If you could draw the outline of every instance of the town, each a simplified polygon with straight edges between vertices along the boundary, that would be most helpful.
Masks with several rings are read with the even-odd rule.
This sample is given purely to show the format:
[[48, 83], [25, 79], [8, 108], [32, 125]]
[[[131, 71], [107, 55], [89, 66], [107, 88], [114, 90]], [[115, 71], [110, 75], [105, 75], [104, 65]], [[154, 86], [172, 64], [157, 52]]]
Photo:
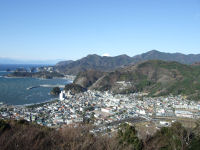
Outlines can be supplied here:
[[66, 125], [89, 124], [93, 126], [91, 132], [95, 134], [98, 133], [111, 133], [117, 130], [119, 125], [124, 122], [129, 123], [141, 122], [150, 121], [154, 121], [158, 122], [157, 126], [168, 126], [171, 124], [170, 121], [166, 121], [166, 117], [167, 119], [171, 118], [172, 121], [176, 121], [177, 118], [183, 118], [198, 119], [200, 115], [200, 102], [191, 101], [187, 100], [184, 96], [172, 96], [172, 95], [164, 97], [150, 97], [146, 96], [146, 93], [118, 94], [114, 94], [107, 91], [103, 92], [97, 91], [91, 91], [89, 90], [85, 92], [72, 95], [70, 91], [61, 91], [59, 96], [59, 100], [56, 100], [44, 103], [28, 106], [13, 106], [4, 104], [0, 104], [0, 117], [6, 119], [17, 119], [15, 120], [24, 119], [42, 125], [54, 128], [59, 128]]

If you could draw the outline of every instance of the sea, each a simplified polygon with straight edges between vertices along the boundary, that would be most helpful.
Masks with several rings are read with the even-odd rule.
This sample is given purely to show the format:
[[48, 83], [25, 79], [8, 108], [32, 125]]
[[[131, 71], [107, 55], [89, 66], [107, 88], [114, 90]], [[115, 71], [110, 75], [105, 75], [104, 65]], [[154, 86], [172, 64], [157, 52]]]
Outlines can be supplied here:
[[[12, 105], [18, 105], [33, 104], [40, 103], [53, 100], [58, 98], [58, 96], [54, 96], [50, 94], [50, 93], [52, 89], [51, 85], [52, 86], [56, 85], [63, 86], [70, 83], [71, 82], [65, 79], [49, 79], [29, 78], [8, 78], [4, 76], [10, 72], [5, 71], [9, 68], [12, 72], [13, 71], [17, 68], [24, 68], [28, 69], [34, 67], [38, 67], [43, 66], [45, 65], [10, 65], [12, 64], [6, 65], [1, 65], [0, 63], [0, 103], [2, 103]], [[29, 90], [26, 88], [30, 88], [31, 87], [38, 87]], [[43, 85], [48, 86], [46, 87], [39, 87]]]

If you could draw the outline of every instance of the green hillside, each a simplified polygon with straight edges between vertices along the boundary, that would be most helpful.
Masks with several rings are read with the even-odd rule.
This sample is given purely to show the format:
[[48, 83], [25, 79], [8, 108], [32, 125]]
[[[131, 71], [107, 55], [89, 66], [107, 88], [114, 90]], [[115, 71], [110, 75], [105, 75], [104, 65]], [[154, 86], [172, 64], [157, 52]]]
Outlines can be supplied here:
[[[181, 94], [186, 96], [190, 99], [199, 100], [200, 96], [200, 67], [198, 66], [187, 65], [181, 64], [177, 62], [167, 62], [159, 60], [151, 60], [145, 62], [119, 69], [113, 72], [109, 72], [103, 75], [97, 79], [92, 84], [90, 81], [90, 86], [86, 87], [86, 88], [98, 90], [110, 90], [116, 93], [120, 93], [143, 92], [147, 92], [151, 96], [162, 96], [172, 94], [177, 95]], [[88, 73], [84, 73], [81, 77], [79, 73], [79, 75], [75, 81], [81, 84], [79, 78], [83, 78], [84, 74]], [[95, 75], [95, 72], [87, 79], [94, 78], [92, 75]]]

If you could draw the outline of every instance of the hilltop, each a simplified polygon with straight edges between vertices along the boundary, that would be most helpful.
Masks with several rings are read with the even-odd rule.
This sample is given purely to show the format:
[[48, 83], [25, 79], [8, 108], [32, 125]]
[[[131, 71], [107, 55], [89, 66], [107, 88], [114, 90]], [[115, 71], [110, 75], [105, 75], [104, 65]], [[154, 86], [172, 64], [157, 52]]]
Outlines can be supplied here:
[[[89, 89], [104, 91], [105, 90], [109, 90], [115, 93], [124, 93], [141, 92], [145, 92], [149, 93], [149, 96], [162, 96], [172, 94], [177, 95], [181, 94], [187, 96], [191, 99], [199, 100], [200, 96], [200, 66], [185, 65], [177, 62], [169, 62], [158, 60], [150, 60], [144, 62], [118, 69], [114, 71], [101, 73], [88, 71], [79, 74], [75, 80], [74, 83], [82, 86]], [[90, 84], [84, 84], [88, 82]]]
[[137, 62], [142, 62], [148, 60], [157, 60], [170, 61], [174, 61], [184, 64], [192, 64], [196, 62], [199, 62], [200, 60], [200, 54], [188, 54], [188, 55], [180, 53], [169, 53], [161, 52], [157, 50], [153, 50], [149, 51], [145, 53], [138, 55], [134, 56], [133, 58], [134, 62], [139, 63]]
[[132, 58], [126, 55], [122, 55], [114, 57], [110, 57], [102, 56], [104, 57], [94, 54], [93, 55], [89, 55], [81, 59], [72, 62], [70, 63], [66, 63], [65, 65], [65, 62], [59, 63], [55, 66], [56, 70], [63, 73], [68, 74], [76, 74], [82, 71], [85, 71], [89, 69], [99, 70], [104, 71], [108, 71], [113, 70], [119, 67], [130, 64], [132, 62]]

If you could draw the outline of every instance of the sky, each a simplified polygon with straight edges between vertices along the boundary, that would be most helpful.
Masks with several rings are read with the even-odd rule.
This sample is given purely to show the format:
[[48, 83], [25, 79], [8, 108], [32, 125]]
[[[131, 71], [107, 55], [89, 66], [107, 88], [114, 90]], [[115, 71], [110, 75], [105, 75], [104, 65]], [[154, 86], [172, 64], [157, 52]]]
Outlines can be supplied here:
[[94, 54], [110, 56], [114, 56], [122, 54], [126, 54], [132, 56], [146, 52], [155, 49], [164, 52], [178, 52], [187, 54], [192, 53], [196, 54], [200, 52], [200, 0], [0, 0], [0, 57], [5, 57], [30, 60], [41, 60], [58, 59], [75, 60], [90, 54]]

